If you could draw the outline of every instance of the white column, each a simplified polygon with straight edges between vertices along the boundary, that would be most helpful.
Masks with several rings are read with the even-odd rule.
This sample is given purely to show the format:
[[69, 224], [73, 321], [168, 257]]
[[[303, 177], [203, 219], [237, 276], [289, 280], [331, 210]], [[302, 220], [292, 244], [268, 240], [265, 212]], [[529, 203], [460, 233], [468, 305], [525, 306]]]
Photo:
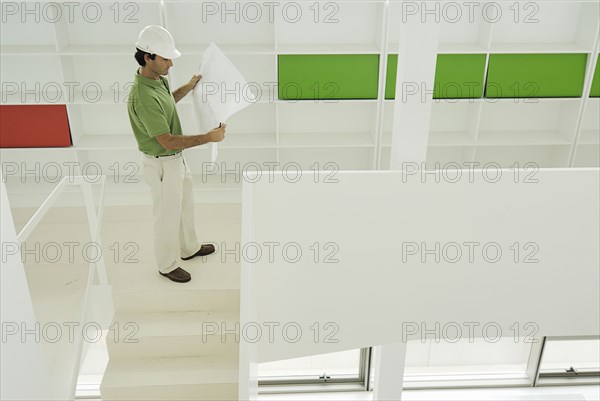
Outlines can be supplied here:
[[391, 401], [397, 401], [401, 400], [406, 352], [406, 343], [395, 343], [376, 347], [376, 355], [374, 367], [375, 369], [375, 379], [373, 397], [374, 401], [388, 400]]
[[390, 166], [390, 170], [401, 170], [403, 162], [413, 162], [420, 163], [425, 161], [426, 157], [437, 53], [440, 26], [436, 21], [436, 13], [428, 13], [424, 3], [402, 2], [402, 16], [394, 16], [394, 21], [400, 25], [399, 49], [393, 122]]
[[[254, 401], [258, 400], [258, 345], [252, 341], [247, 341], [243, 334], [245, 330], [240, 329], [239, 358], [239, 372], [238, 399], [243, 400]], [[257, 322], [256, 315], [257, 317], [256, 298], [255, 265], [242, 258], [241, 264], [240, 283], [240, 328], [244, 327], [248, 324], [253, 324]], [[242, 231], [241, 235], [242, 245], [252, 241], [252, 226], [253, 222], [252, 217], [252, 187], [249, 181], [243, 180], [242, 203]]]
[[[390, 166], [390, 170], [401, 170], [404, 162], [422, 163], [426, 161], [428, 139], [439, 37], [439, 23], [435, 22], [436, 17], [419, 8], [424, 7], [424, 3], [403, 2], [400, 25], [397, 72], [393, 122]], [[378, 347], [375, 364], [375, 386], [373, 400], [401, 400], [406, 352], [406, 343], [395, 343]]]

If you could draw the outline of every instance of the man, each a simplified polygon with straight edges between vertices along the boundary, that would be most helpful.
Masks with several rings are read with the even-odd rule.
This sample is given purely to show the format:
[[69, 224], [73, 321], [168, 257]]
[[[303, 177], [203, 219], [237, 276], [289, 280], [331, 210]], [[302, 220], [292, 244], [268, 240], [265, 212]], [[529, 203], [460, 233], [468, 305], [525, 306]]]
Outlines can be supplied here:
[[194, 225], [194, 212], [193, 185], [191, 172], [182, 154], [183, 149], [223, 140], [226, 125], [223, 124], [205, 134], [193, 135], [183, 135], [175, 104], [194, 88], [202, 76], [194, 75], [188, 83], [171, 93], [166, 75], [173, 64], [172, 60], [182, 55], [176, 48], [172, 37], [168, 31], [161, 26], [149, 25], [142, 30], [137, 41], [135, 58], [140, 66], [137, 71], [129, 95], [128, 110], [130, 122], [140, 151], [144, 153], [144, 170], [145, 178], [150, 187], [153, 200], [154, 230], [154, 248], [156, 261], [160, 274], [176, 282], [189, 282], [192, 276], [178, 265], [179, 256], [184, 260], [213, 253], [215, 249], [213, 245], [201, 245], [198, 241]]

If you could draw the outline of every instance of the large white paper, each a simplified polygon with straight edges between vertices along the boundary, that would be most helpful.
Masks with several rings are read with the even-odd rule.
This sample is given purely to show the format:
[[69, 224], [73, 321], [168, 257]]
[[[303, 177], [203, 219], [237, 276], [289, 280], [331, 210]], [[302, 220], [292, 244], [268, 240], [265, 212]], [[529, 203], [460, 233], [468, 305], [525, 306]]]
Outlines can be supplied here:
[[[233, 64], [214, 42], [211, 42], [204, 52], [200, 70], [202, 77], [193, 91], [193, 103], [196, 117], [201, 132], [207, 132], [219, 126], [220, 123], [225, 123], [230, 116], [252, 104], [255, 100], [253, 95], [248, 89], [246, 80]], [[211, 143], [211, 161], [215, 163], [217, 156], [217, 143]]]

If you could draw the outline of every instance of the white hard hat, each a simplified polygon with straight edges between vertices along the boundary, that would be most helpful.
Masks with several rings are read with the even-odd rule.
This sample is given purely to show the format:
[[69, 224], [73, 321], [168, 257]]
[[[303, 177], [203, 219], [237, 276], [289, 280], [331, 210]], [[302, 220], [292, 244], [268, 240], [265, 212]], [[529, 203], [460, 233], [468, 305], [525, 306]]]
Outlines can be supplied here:
[[170, 33], [163, 27], [156, 25], [148, 25], [140, 33], [137, 41], [135, 45], [138, 49], [151, 54], [155, 54], [168, 59], [174, 59], [180, 56], [181, 54], [175, 47], [174, 41]]

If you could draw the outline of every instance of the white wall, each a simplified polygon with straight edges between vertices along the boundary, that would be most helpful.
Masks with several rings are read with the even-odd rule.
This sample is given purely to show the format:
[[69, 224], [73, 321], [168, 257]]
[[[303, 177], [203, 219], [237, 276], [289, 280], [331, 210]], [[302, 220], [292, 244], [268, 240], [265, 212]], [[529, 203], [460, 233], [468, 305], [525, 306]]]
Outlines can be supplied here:
[[[493, 168], [486, 174], [481, 170], [472, 170], [472, 182], [466, 169], [461, 180], [451, 182], [451, 171], [437, 183], [434, 174], [403, 176], [403, 172], [337, 172], [337, 183], [323, 183], [327, 174], [320, 175], [316, 184], [313, 171], [305, 172], [300, 181], [292, 183], [280, 175], [266, 176], [256, 184], [244, 183], [249, 199], [243, 222], [246, 243], [259, 244], [242, 251], [242, 286], [253, 285], [242, 302], [251, 302], [255, 310], [242, 315], [242, 347], [254, 345], [256, 325], [262, 327], [262, 336], [256, 344], [259, 362], [331, 352], [402, 341], [416, 327], [419, 331], [406, 339], [420, 339], [422, 323], [429, 329], [461, 327], [463, 338], [469, 335], [469, 322], [475, 322], [473, 336], [493, 338], [499, 327], [502, 336], [514, 336], [514, 330], [519, 329], [521, 335], [596, 335], [600, 333], [599, 258], [599, 169], [542, 169], [533, 174], [536, 183], [524, 183], [531, 171], [520, 170], [515, 184], [515, 170], [498, 170], [503, 176], [496, 182]], [[450, 264], [450, 253], [438, 263], [430, 254], [423, 263], [418, 255], [403, 255], [403, 244], [415, 242], [433, 248], [435, 244], [477, 242], [473, 262], [469, 261], [468, 248], [462, 245], [463, 259]], [[282, 253], [284, 245], [295, 243], [304, 255], [296, 264], [286, 261]], [[497, 245], [503, 253], [499, 261], [492, 263], [495, 248], [489, 248], [488, 261], [482, 256], [482, 247], [488, 243]], [[274, 339], [270, 342], [266, 322], [274, 322]], [[266, 242], [276, 242], [271, 262]], [[323, 263], [334, 250], [337, 263]], [[514, 261], [514, 242], [519, 244], [518, 262]], [[303, 332], [296, 343], [293, 339], [297, 326]], [[290, 324], [287, 340], [282, 333], [284, 324]], [[313, 249], [316, 242], [320, 251], [316, 264]], [[523, 263], [528, 254], [539, 262]], [[262, 249], [262, 257], [257, 261], [255, 250]], [[453, 339], [452, 330], [440, 334]], [[296, 256], [289, 248], [288, 260]], [[320, 330], [315, 341], [316, 322]]]

